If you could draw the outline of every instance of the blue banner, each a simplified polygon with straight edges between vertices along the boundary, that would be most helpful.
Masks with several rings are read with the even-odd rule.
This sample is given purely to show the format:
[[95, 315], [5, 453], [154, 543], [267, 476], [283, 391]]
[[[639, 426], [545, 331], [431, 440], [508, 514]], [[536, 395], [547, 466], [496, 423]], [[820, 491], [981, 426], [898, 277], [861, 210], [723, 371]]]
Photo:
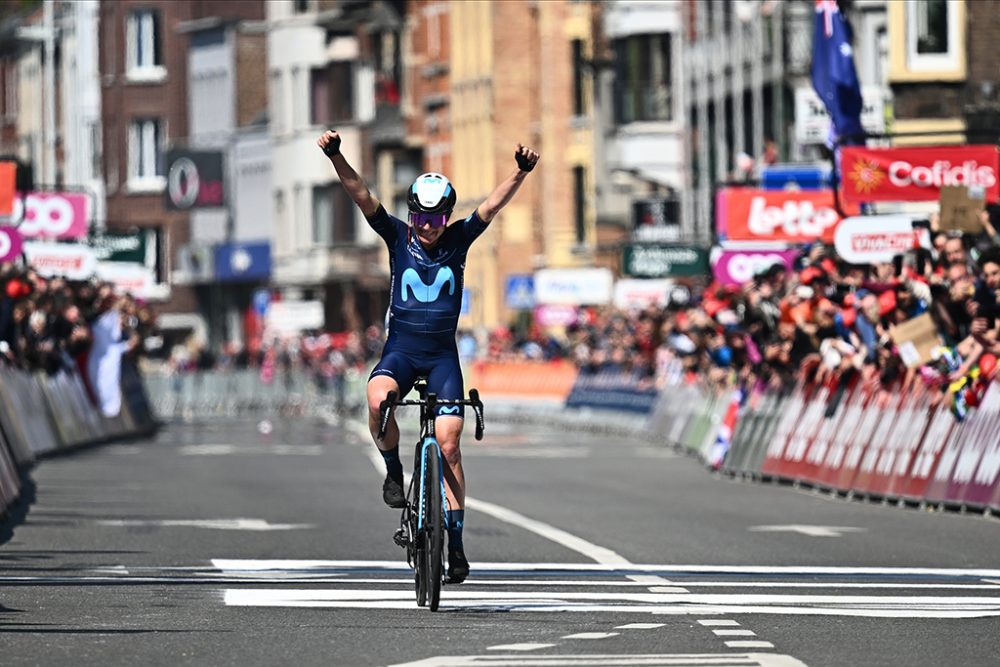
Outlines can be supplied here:
[[268, 280], [271, 274], [271, 259], [270, 244], [266, 242], [248, 242], [244, 243], [222, 244], [215, 246], [215, 277], [218, 282], [250, 282]]
[[630, 412], [647, 415], [652, 412], [658, 397], [658, 392], [655, 387], [642, 385], [632, 374], [620, 372], [604, 372], [592, 373], [580, 372], [566, 401], [566, 407], [577, 408], [583, 407], [597, 409]]

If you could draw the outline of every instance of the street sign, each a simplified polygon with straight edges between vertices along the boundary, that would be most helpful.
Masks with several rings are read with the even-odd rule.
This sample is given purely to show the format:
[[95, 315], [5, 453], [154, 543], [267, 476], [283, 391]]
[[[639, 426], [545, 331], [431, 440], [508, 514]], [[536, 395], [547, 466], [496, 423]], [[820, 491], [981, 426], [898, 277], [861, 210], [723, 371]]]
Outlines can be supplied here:
[[271, 299], [271, 295], [269, 289], [258, 289], [253, 292], [252, 302], [254, 311], [260, 316], [263, 317], [267, 314]]
[[520, 310], [528, 310], [534, 307], [535, 303], [534, 296], [534, 283], [533, 276], [529, 274], [515, 274], [507, 276], [506, 280], [505, 297], [506, 306], [511, 309]]
[[687, 277], [706, 275], [709, 269], [708, 252], [703, 248], [687, 245], [675, 245], [634, 244], [623, 247], [623, 271], [626, 276], [646, 278]]

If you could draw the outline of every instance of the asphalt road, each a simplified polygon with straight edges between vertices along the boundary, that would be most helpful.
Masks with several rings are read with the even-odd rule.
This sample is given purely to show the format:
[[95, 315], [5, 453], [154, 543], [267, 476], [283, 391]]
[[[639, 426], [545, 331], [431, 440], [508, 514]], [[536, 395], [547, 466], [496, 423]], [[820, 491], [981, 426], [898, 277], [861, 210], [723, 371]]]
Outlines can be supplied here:
[[445, 587], [439, 613], [416, 607], [402, 551], [390, 541], [399, 515], [380, 503], [381, 472], [372, 462], [372, 447], [355, 427], [296, 417], [278, 422], [264, 435], [253, 418], [169, 425], [152, 440], [110, 445], [43, 462], [31, 472], [34, 500], [20, 524], [0, 536], [0, 665], [683, 665], [1000, 665], [1000, 523], [993, 519], [896, 508], [838, 499], [788, 487], [729, 480], [709, 473], [694, 461], [647, 442], [488, 422], [486, 441], [463, 443], [471, 498], [466, 520], [466, 549], [474, 570], [465, 585]]

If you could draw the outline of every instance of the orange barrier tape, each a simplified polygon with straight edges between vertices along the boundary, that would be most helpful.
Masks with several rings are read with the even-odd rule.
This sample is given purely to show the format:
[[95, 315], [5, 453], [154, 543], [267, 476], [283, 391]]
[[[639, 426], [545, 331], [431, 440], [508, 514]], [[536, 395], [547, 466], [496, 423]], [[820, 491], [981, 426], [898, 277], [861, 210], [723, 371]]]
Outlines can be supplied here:
[[523, 361], [497, 362], [482, 361], [473, 363], [468, 370], [466, 382], [467, 386], [477, 388], [485, 399], [494, 396], [509, 396], [560, 399], [564, 400], [569, 396], [578, 374], [578, 369], [571, 363], [562, 360], [547, 362], [527, 362]]

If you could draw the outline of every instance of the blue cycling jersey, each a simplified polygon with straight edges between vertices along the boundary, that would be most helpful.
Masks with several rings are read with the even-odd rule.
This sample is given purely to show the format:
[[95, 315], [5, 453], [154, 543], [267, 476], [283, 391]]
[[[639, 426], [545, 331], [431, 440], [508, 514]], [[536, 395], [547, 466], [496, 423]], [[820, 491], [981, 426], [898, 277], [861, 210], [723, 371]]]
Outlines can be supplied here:
[[[391, 377], [398, 383], [401, 398], [409, 392], [418, 376], [427, 376], [428, 391], [436, 393], [441, 400], [456, 400], [464, 398], [464, 385], [457, 351], [456, 334], [461, 307], [466, 255], [472, 243], [489, 226], [475, 211], [464, 220], [447, 226], [433, 249], [426, 250], [408, 225], [380, 207], [368, 222], [386, 242], [390, 254], [391, 293], [387, 340], [380, 360], [369, 377], [381, 375]], [[464, 416], [464, 406], [438, 406], [437, 415]]]
[[391, 296], [388, 330], [403, 342], [409, 342], [417, 349], [440, 350], [443, 343], [454, 345], [461, 307], [465, 265], [468, 250], [474, 240], [479, 237], [488, 226], [475, 211], [464, 220], [450, 225], [445, 229], [434, 248], [429, 251], [424, 248], [408, 224], [390, 214], [381, 205], [368, 223], [385, 241], [389, 249], [391, 277]]

